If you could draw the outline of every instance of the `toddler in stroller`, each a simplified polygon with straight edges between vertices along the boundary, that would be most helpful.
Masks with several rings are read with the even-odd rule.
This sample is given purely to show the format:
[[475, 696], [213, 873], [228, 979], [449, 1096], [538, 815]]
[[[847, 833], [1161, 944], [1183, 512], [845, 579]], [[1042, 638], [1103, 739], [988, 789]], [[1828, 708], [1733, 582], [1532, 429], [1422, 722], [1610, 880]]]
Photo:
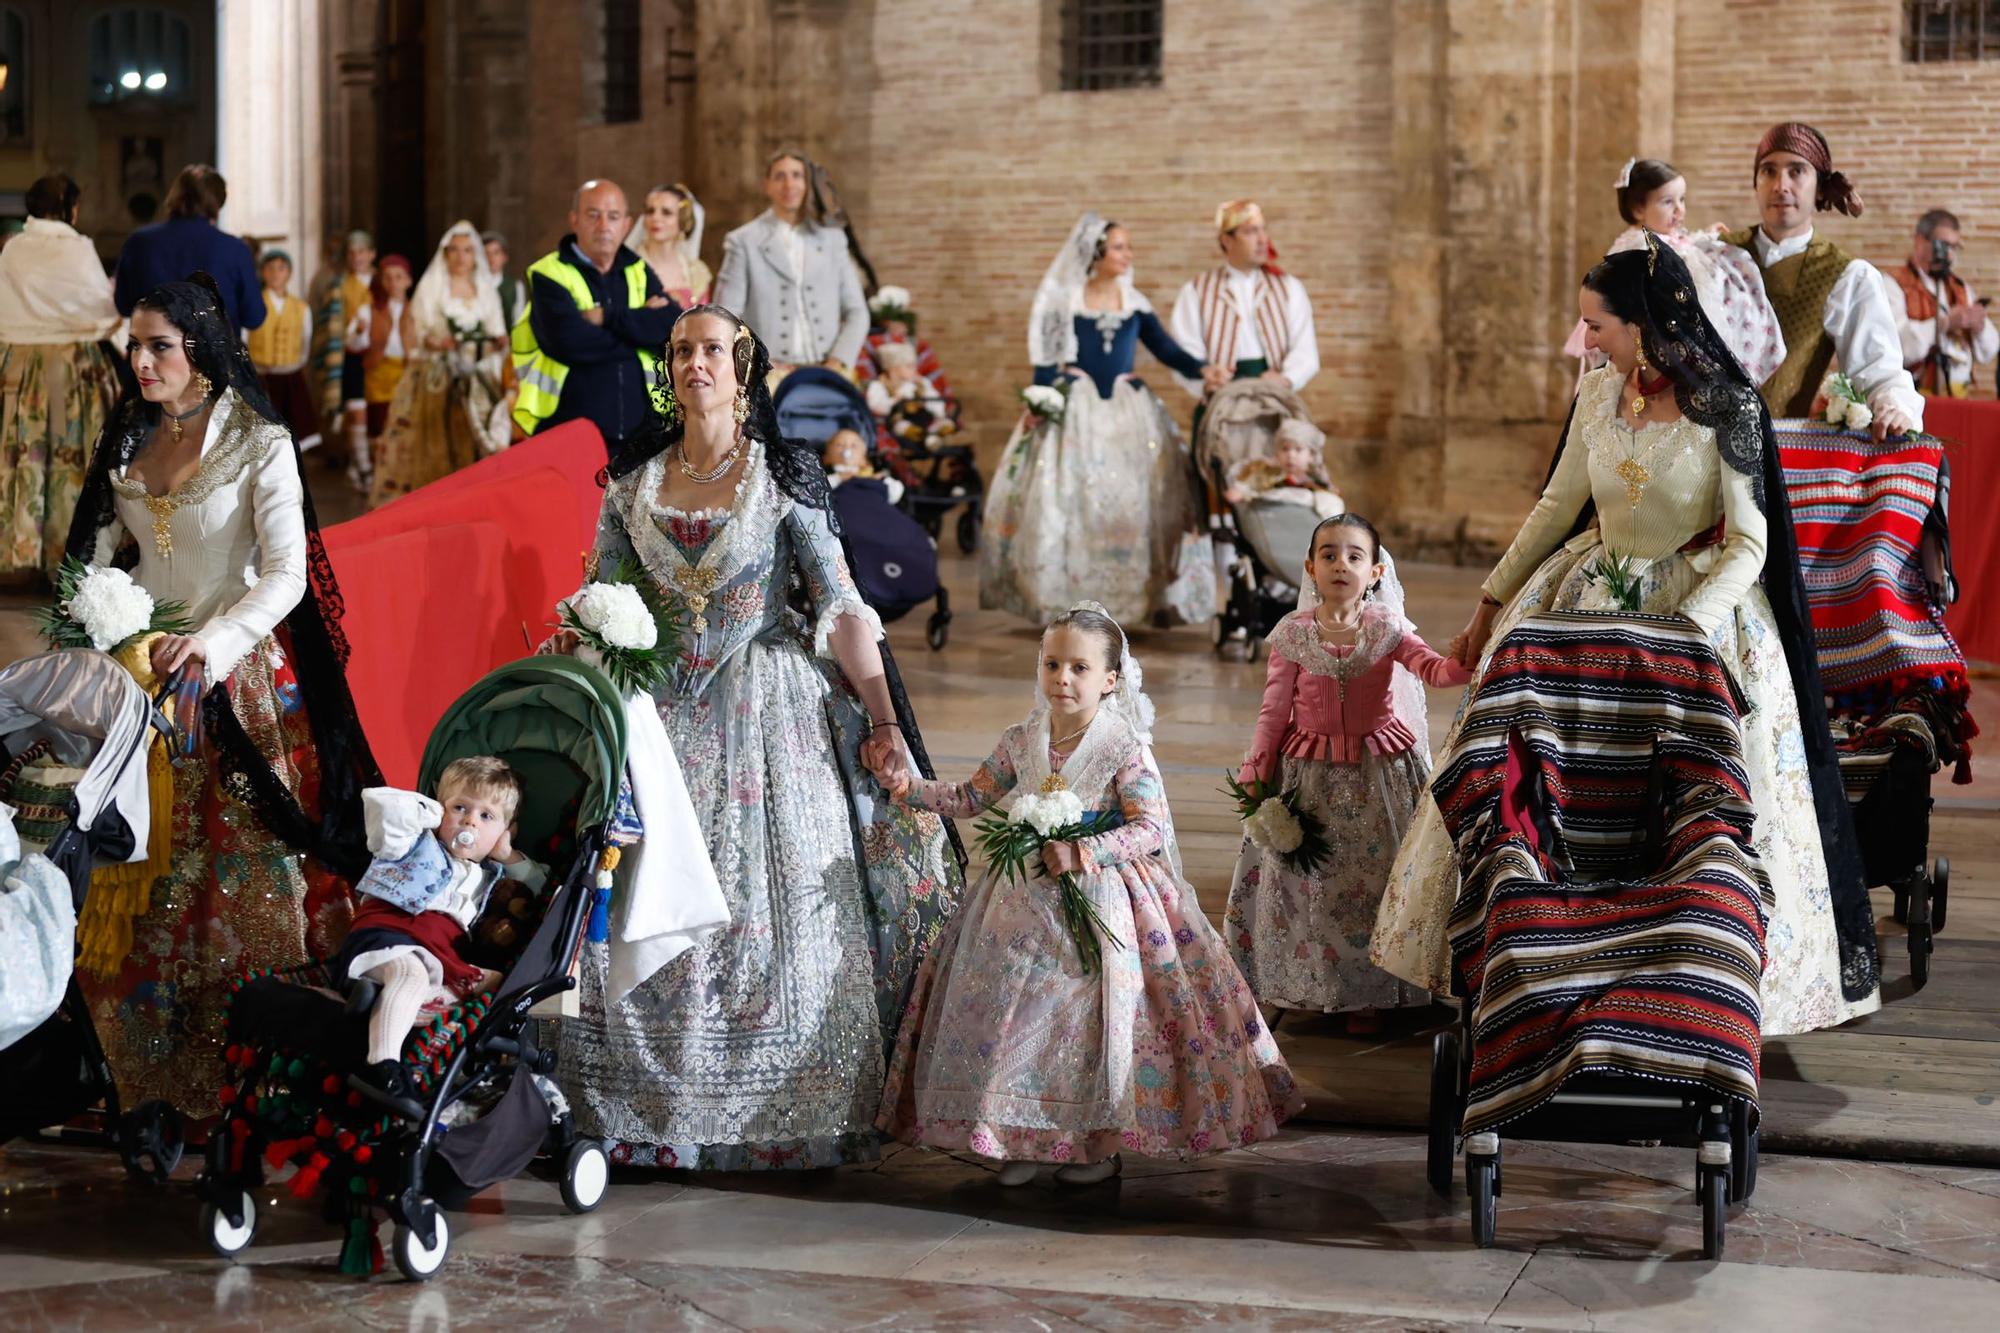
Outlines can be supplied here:
[[545, 886], [546, 869], [515, 850], [511, 841], [522, 790], [519, 778], [505, 762], [492, 756], [470, 756], [452, 761], [440, 775], [437, 799], [387, 787], [363, 791], [367, 837], [374, 859], [355, 888], [360, 901], [349, 935], [329, 965], [336, 985], [346, 993], [350, 1012], [368, 1014], [368, 1070], [350, 1075], [348, 1084], [373, 1100], [414, 1118], [423, 1112], [399, 1055], [422, 1007], [491, 992], [501, 974], [464, 960], [468, 933], [503, 877], [537, 893]]
[[1555, 611], [1527, 618], [1494, 650], [1431, 789], [1456, 846], [1462, 884], [1449, 921], [1453, 987], [1465, 1007], [1462, 1027], [1438, 1033], [1433, 1050], [1428, 1173], [1434, 1190], [1448, 1198], [1455, 1140], [1463, 1137], [1476, 1243], [1493, 1244], [1503, 1125], [1510, 1135], [1577, 1142], [1657, 1141], [1696, 1146], [1705, 1257], [1720, 1257], [1726, 1204], [1747, 1198], [1755, 1182], [1761, 998], [1771, 888], [1751, 843], [1753, 822], [1734, 687], [1700, 632], [1681, 618]]
[[1296, 394], [1285, 384], [1258, 379], [1233, 382], [1218, 391], [1204, 408], [1196, 438], [1195, 459], [1210, 498], [1218, 571], [1228, 590], [1215, 633], [1218, 652], [1255, 659], [1273, 628], [1297, 606], [1299, 572], [1303, 569], [1314, 527], [1346, 507], [1327, 476], [1323, 455], [1325, 436], [1312, 424]]
[[404, 1275], [420, 1281], [439, 1270], [450, 1243], [445, 1209], [541, 1160], [572, 1212], [590, 1211], [604, 1195], [609, 1166], [600, 1143], [576, 1135], [566, 1103], [548, 1076], [555, 1058], [535, 1041], [529, 1018], [534, 1005], [574, 988], [572, 973], [597, 896], [607, 891], [620, 851], [639, 836], [624, 783], [628, 732], [624, 702], [601, 672], [569, 656], [541, 656], [503, 665], [476, 684], [447, 711], [425, 748], [418, 785], [449, 792], [444, 776], [457, 760], [496, 756], [520, 777], [516, 840], [565, 870], [538, 905], [495, 888], [466, 948], [464, 962], [501, 973], [499, 984], [421, 1016], [402, 1044], [400, 1082], [409, 1089], [417, 1114], [371, 1101], [348, 1082], [369, 1067], [369, 1022], [348, 1009], [334, 965], [324, 962], [241, 978], [230, 1005], [222, 1120], [210, 1138], [206, 1168], [198, 1180], [204, 1232], [217, 1253], [231, 1257], [251, 1243], [257, 1224], [255, 1192], [272, 1172], [296, 1163], [288, 1191], [301, 1200], [321, 1196], [328, 1219], [344, 1227], [341, 1270], [364, 1276], [382, 1266], [375, 1225], [381, 1211], [394, 1219], [393, 1258]]

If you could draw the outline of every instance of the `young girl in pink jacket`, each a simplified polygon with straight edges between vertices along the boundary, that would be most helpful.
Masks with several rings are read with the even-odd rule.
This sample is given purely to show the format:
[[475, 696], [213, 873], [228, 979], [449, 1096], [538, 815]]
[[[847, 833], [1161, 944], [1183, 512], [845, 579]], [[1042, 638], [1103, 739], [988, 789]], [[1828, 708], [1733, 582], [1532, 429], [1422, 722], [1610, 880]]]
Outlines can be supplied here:
[[1311, 873], [1300, 873], [1246, 837], [1235, 869], [1224, 929], [1233, 957], [1259, 999], [1278, 1008], [1347, 1013], [1350, 1032], [1375, 1032], [1381, 1009], [1427, 1004], [1429, 996], [1368, 962], [1369, 937], [1399, 844], [1430, 777], [1423, 685], [1463, 686], [1471, 673], [1426, 645], [1408, 621], [1374, 525], [1356, 513], [1329, 518], [1315, 528], [1305, 566], [1306, 604], [1283, 620], [1269, 637], [1268, 677], [1254, 738], [1240, 778], [1274, 781], [1326, 829], [1330, 850]]

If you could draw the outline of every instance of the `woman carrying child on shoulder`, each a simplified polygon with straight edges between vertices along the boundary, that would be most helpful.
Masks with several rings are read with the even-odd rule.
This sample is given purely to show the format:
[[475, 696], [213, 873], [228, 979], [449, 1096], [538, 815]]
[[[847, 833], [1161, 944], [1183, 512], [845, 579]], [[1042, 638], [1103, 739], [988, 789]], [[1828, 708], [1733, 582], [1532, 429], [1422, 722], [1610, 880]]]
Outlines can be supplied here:
[[1120, 1150], [1183, 1159], [1268, 1139], [1301, 1105], [1295, 1084], [1245, 985], [1181, 875], [1177, 841], [1150, 743], [1152, 709], [1120, 626], [1094, 604], [1084, 604], [1051, 622], [1041, 639], [1040, 707], [1008, 730], [968, 784], [902, 779], [891, 787], [897, 801], [952, 817], [971, 818], [1013, 792], [1071, 792], [1099, 831], [1043, 847], [1041, 869], [1049, 878], [1073, 873], [1099, 919], [1097, 966], [1080, 954], [1048, 878], [1010, 879], [990, 871], [973, 889], [922, 966], [891, 1062], [878, 1126], [912, 1145], [966, 1150], [1001, 1162], [1000, 1184], [1025, 1185], [1048, 1162], [1064, 1184], [1089, 1184], [1118, 1175]]
[[1423, 686], [1463, 686], [1471, 672], [1425, 645], [1403, 613], [1402, 591], [1372, 523], [1358, 514], [1341, 514], [1318, 524], [1306, 560], [1302, 608], [1283, 619], [1270, 636], [1267, 683], [1251, 749], [1238, 781], [1271, 783], [1326, 831], [1328, 848], [1315, 867], [1302, 871], [1283, 854], [1244, 839], [1224, 920], [1232, 956], [1260, 1000], [1285, 1009], [1349, 1013], [1349, 1031], [1370, 1033], [1379, 1027], [1378, 1010], [1428, 1004], [1429, 994], [1373, 966], [1368, 959], [1369, 937], [1399, 843], [1431, 776]]

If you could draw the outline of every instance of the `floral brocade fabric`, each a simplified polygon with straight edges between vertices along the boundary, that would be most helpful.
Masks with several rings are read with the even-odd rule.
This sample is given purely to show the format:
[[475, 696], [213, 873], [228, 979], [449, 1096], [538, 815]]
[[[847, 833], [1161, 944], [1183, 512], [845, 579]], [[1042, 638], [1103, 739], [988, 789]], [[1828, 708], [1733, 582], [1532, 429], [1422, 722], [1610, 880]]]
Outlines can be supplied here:
[[[989, 873], [975, 884], [921, 971], [892, 1057], [879, 1125], [909, 1143], [1005, 1160], [1090, 1163], [1123, 1151], [1157, 1157], [1194, 1157], [1267, 1139], [1301, 1105], [1296, 1086], [1244, 982], [1187, 886], [1160, 853], [1171, 825], [1159, 772], [1129, 729], [1105, 776], [1073, 788], [1087, 807], [1118, 816], [1117, 827], [1083, 840], [1082, 884], [1118, 944], [1104, 939], [1102, 972], [1086, 973], [1059, 916], [1052, 884], [1044, 878], [1006, 881]], [[920, 783], [910, 799], [942, 814], [967, 818], [998, 803], [1023, 780], [1019, 749], [1045, 736], [1024, 725], [1011, 729], [968, 784]], [[1048, 756], [1052, 770], [1074, 768]]]

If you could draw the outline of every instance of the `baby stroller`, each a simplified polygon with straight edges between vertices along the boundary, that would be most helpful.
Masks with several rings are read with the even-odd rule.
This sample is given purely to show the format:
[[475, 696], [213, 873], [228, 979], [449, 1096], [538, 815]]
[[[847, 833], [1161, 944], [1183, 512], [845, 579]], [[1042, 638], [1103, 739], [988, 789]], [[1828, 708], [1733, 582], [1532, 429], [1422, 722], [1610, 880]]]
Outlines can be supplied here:
[[542, 656], [504, 664], [473, 685], [442, 717], [422, 756], [420, 785], [431, 790], [450, 761], [482, 753], [502, 756], [523, 779], [517, 845], [550, 864], [547, 900], [490, 903], [475, 927], [469, 960], [505, 973], [498, 988], [423, 1018], [405, 1043], [402, 1059], [426, 1105], [420, 1120], [391, 1113], [348, 1088], [348, 1076], [366, 1067], [366, 1014], [349, 1014], [325, 963], [244, 977], [231, 999], [222, 1121], [211, 1137], [206, 1168], [197, 1181], [203, 1232], [217, 1253], [230, 1258], [250, 1244], [258, 1222], [255, 1195], [269, 1171], [297, 1163], [288, 1190], [300, 1199], [322, 1194], [327, 1219], [345, 1228], [340, 1270], [365, 1277], [382, 1266], [375, 1235], [378, 1210], [394, 1220], [393, 1261], [406, 1278], [423, 1281], [441, 1268], [451, 1240], [445, 1212], [535, 1163], [558, 1180], [564, 1205], [579, 1214], [598, 1206], [608, 1182], [608, 1159], [597, 1141], [579, 1136], [550, 1074], [555, 1054], [537, 1045], [529, 1020], [536, 1003], [569, 990], [596, 889], [607, 884], [620, 841], [633, 841], [618, 811], [627, 750], [624, 713], [615, 690], [597, 670], [569, 657]]
[[[864, 599], [886, 622], [898, 619], [922, 603], [935, 601], [935, 609], [926, 622], [926, 639], [932, 650], [941, 650], [947, 641], [952, 616], [948, 592], [939, 580], [935, 542], [923, 526], [891, 501], [889, 488], [882, 478], [856, 477], [833, 489], [833, 506], [844, 535], [853, 575]], [[865, 441], [875, 440], [875, 422], [860, 391], [843, 376], [823, 367], [804, 367], [792, 372], [781, 381], [773, 399], [780, 428], [786, 437], [802, 440], [821, 451], [837, 430], [852, 429]], [[871, 460], [880, 468], [880, 450], [871, 450]]]
[[976, 549], [981, 521], [984, 481], [975, 464], [973, 446], [960, 438], [959, 407], [955, 399], [946, 398], [940, 411], [938, 400], [910, 399], [897, 403], [882, 422], [878, 441], [885, 441], [880, 450], [882, 464], [906, 486], [902, 507], [923, 526], [935, 542], [951, 510], [963, 504], [954, 529], [960, 553], [969, 555]]
[[1652, 1140], [1695, 1148], [1705, 1258], [1722, 1254], [1726, 1205], [1749, 1198], [1757, 1169], [1761, 973], [1771, 891], [1750, 842], [1753, 819], [1732, 684], [1700, 634], [1675, 618], [1572, 612], [1529, 617], [1495, 649], [1431, 789], [1457, 850], [1462, 885], [1450, 922], [1452, 973], [1464, 1019], [1434, 1039], [1427, 1167], [1433, 1190], [1448, 1199], [1455, 1139], [1463, 1139], [1476, 1244], [1493, 1244], [1501, 1182], [1501, 1135], [1578, 1142]]
[[1969, 782], [1971, 741], [1979, 732], [1968, 710], [1970, 690], [1964, 655], [1944, 624], [1944, 610], [1958, 595], [1951, 567], [1948, 518], [1949, 475], [1939, 442], [1919, 435], [1877, 444], [1866, 432], [1838, 430], [1790, 419], [1774, 423], [1792, 509], [1828, 710], [1869, 884], [1891, 888], [1895, 921], [1906, 925], [1912, 983], [1919, 990], [1927, 983], [1935, 935], [1945, 927], [1950, 861], [1928, 853], [1933, 777], [1946, 762], [1955, 765], [1954, 781]]
[[[67, 879], [79, 920], [84, 920], [94, 870], [135, 862], [143, 873], [153, 840], [171, 833], [168, 825], [156, 829], [149, 798], [146, 751], [156, 735], [169, 731], [167, 720], [125, 669], [106, 654], [89, 649], [68, 649], [34, 656], [0, 669], [0, 762], [6, 770], [4, 798], [20, 808], [19, 829], [24, 851], [41, 850]], [[0, 1054], [0, 1080], [9, 1089], [0, 1116], [0, 1142], [67, 1122], [101, 1104], [106, 1137], [133, 1176], [163, 1183], [182, 1159], [184, 1142], [181, 1115], [162, 1101], [124, 1109], [78, 982], [72, 974], [56, 1014]]]
[[1310, 420], [1300, 399], [1288, 386], [1255, 379], [1232, 382], [1221, 389], [1206, 403], [1195, 441], [1194, 460], [1210, 503], [1211, 525], [1217, 543], [1230, 543], [1236, 551], [1223, 610], [1215, 623], [1214, 636], [1218, 654], [1233, 642], [1245, 644], [1249, 660], [1256, 660], [1262, 641], [1285, 615], [1297, 608], [1301, 573], [1318, 516], [1305, 506], [1253, 498], [1241, 506], [1230, 506], [1224, 497], [1233, 470], [1246, 460], [1270, 456], [1278, 426], [1287, 419]]

